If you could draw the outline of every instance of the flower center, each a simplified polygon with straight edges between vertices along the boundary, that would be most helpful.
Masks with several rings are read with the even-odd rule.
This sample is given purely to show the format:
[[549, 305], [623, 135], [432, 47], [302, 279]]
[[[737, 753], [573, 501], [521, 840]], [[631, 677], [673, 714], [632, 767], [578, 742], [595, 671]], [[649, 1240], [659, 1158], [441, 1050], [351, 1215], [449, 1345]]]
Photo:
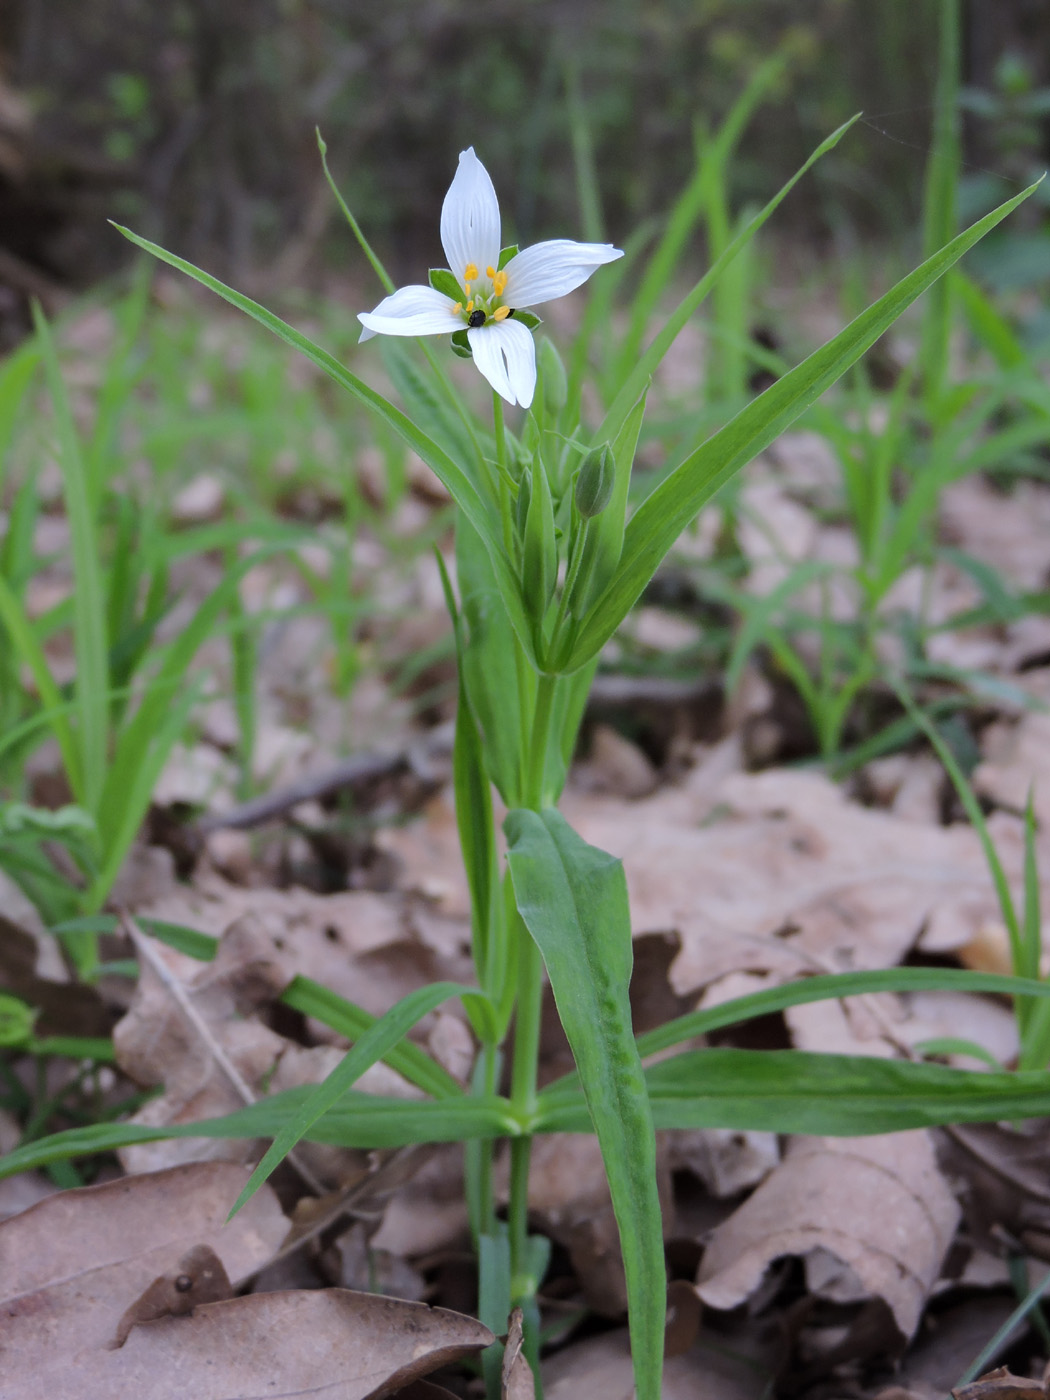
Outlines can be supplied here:
[[488, 265], [482, 278], [476, 264], [468, 263], [464, 269], [462, 278], [465, 300], [456, 302], [451, 309], [454, 317], [471, 328], [478, 328], [488, 323], [500, 322], [514, 314], [514, 308], [504, 305], [503, 298], [507, 283], [507, 273]]

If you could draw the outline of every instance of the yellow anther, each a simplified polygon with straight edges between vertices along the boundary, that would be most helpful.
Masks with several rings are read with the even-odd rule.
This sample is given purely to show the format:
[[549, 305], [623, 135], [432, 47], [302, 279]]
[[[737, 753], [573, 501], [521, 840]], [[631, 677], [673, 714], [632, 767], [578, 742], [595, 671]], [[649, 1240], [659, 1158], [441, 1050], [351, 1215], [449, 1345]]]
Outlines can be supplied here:
[[502, 271], [493, 275], [493, 287], [496, 295], [502, 295], [507, 285], [507, 273]]
[[507, 318], [510, 314], [511, 308], [507, 306], [499, 306], [493, 313], [493, 317], [494, 321], [499, 322]]
[[495, 281], [497, 274], [495, 269], [491, 265], [486, 268], [486, 274], [491, 280]]
[[478, 270], [476, 265], [470, 262], [466, 267], [464, 276], [467, 282], [472, 282], [478, 278]]
[[471, 299], [467, 301], [465, 309], [468, 315], [473, 312], [474, 308], [474, 301], [475, 300]]
[[457, 316], [461, 314], [463, 310], [463, 306], [461, 302], [456, 302], [452, 308], [452, 314]]

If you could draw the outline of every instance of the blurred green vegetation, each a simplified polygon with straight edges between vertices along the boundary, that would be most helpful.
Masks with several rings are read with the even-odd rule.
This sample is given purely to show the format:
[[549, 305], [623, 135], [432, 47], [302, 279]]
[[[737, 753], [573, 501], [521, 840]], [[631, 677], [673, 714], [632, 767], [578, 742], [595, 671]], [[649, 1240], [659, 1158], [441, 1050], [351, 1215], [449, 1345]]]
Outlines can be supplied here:
[[[523, 242], [580, 225], [567, 106], [574, 84], [586, 112], [610, 235], [620, 237], [649, 213], [663, 211], [694, 169], [694, 144], [716, 127], [760, 64], [775, 52], [786, 59], [777, 87], [749, 127], [734, 163], [733, 202], [761, 199], [825, 134], [860, 107], [872, 116], [848, 152], [827, 161], [812, 192], [784, 212], [807, 235], [898, 232], [915, 225], [931, 128], [937, 6], [905, 0], [666, 0], [524, 0], [476, 5], [463, 0], [389, 0], [380, 7], [339, 0], [91, 0], [8, 0], [0, 13], [0, 71], [34, 111], [32, 169], [47, 210], [4, 233], [60, 275], [92, 274], [126, 255], [102, 224], [105, 216], [130, 222], [181, 252], [242, 274], [283, 253], [282, 272], [293, 282], [323, 243], [329, 207], [316, 155], [313, 126], [323, 127], [340, 181], [351, 191], [356, 212], [399, 270], [431, 252], [429, 233], [459, 150], [473, 143], [492, 168], [515, 173], [506, 213]], [[89, 232], [73, 236], [56, 206], [63, 202]]]

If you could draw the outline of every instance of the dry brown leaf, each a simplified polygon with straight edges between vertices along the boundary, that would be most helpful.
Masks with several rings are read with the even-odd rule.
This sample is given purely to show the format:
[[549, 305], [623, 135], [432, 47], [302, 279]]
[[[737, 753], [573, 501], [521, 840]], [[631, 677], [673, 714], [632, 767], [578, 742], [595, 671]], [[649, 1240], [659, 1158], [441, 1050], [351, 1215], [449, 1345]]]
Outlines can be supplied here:
[[947, 1169], [964, 1184], [961, 1196], [969, 1231], [977, 1241], [996, 1247], [995, 1231], [1006, 1229], [1013, 1237], [1024, 1239], [1038, 1257], [1050, 1256], [1050, 1184], [1047, 1179], [1047, 1163], [1050, 1152], [1050, 1126], [1045, 1119], [1013, 1125], [990, 1123], [955, 1125], [944, 1130], [941, 1136], [942, 1157]]
[[1042, 1382], [1013, 1375], [1004, 1365], [985, 1374], [969, 1384], [955, 1388], [950, 1392], [954, 1400], [1046, 1400], [1047, 1390]]
[[534, 1400], [534, 1378], [531, 1366], [523, 1350], [523, 1314], [521, 1308], [515, 1308], [511, 1313], [502, 1364], [501, 1377], [502, 1400]]
[[[109, 1346], [122, 1315], [158, 1276], [173, 1273], [190, 1245], [206, 1245], [215, 1251], [234, 1284], [254, 1272], [277, 1250], [288, 1226], [271, 1189], [263, 1187], [228, 1225], [225, 1218], [249, 1175], [242, 1166], [211, 1161], [54, 1194], [19, 1215], [0, 1223], [0, 1289], [4, 1323], [5, 1368], [28, 1363], [54, 1342], [67, 1355]], [[53, 1397], [79, 1392], [56, 1387]]]
[[493, 1341], [492, 1333], [479, 1322], [463, 1315], [384, 1297], [336, 1290], [263, 1293], [200, 1306], [189, 1317], [161, 1319], [135, 1328], [121, 1350], [67, 1352], [64, 1347], [49, 1346], [18, 1370], [5, 1372], [5, 1400], [55, 1400], [56, 1396], [75, 1395], [80, 1400], [180, 1400], [225, 1400], [232, 1396], [265, 1395], [277, 1400], [322, 1393], [336, 1400], [362, 1400], [386, 1394], [436, 1368], [475, 1353]]
[[[769, 1393], [770, 1375], [741, 1349], [738, 1355], [732, 1355], [720, 1337], [702, 1331], [698, 1341], [686, 1353], [666, 1358], [663, 1374], [661, 1400], [758, 1400]], [[627, 1330], [618, 1330], [566, 1347], [542, 1366], [546, 1400], [632, 1400], [634, 1392], [630, 1350]]]
[[880, 1297], [890, 1310], [902, 1341], [913, 1335], [952, 1238], [960, 1211], [937, 1167], [929, 1133], [918, 1131], [855, 1139], [792, 1138], [783, 1162], [736, 1212], [713, 1232], [701, 1263], [697, 1287], [703, 1301], [722, 1310], [736, 1307], [758, 1287], [773, 1260], [792, 1254], [804, 1258], [810, 1292], [838, 1304]]
[[982, 749], [986, 757], [973, 774], [974, 787], [979, 794], [1002, 806], [1023, 812], [1031, 790], [1035, 812], [1045, 841], [1050, 822], [1050, 713], [1025, 713], [1015, 724], [1002, 720], [990, 725], [982, 737]]
[[155, 1279], [140, 1297], [123, 1314], [117, 1326], [113, 1346], [117, 1348], [123, 1346], [133, 1327], [166, 1316], [186, 1316], [202, 1303], [221, 1301], [233, 1297], [233, 1289], [221, 1260], [208, 1245], [196, 1245], [182, 1256], [170, 1272]]
[[[624, 859], [636, 933], [677, 930], [684, 946], [671, 971], [672, 989], [681, 995], [738, 970], [774, 971], [781, 980], [800, 971], [894, 966], [917, 943], [940, 950], [963, 944], [983, 921], [996, 916], [997, 906], [976, 835], [967, 827], [935, 828], [854, 804], [829, 781], [816, 774], [772, 769], [760, 774], [732, 774], [713, 787], [685, 784], [634, 804], [569, 794], [564, 804], [566, 816], [586, 840]], [[1010, 846], [1001, 853], [1009, 875], [1019, 878], [1021, 851]]]

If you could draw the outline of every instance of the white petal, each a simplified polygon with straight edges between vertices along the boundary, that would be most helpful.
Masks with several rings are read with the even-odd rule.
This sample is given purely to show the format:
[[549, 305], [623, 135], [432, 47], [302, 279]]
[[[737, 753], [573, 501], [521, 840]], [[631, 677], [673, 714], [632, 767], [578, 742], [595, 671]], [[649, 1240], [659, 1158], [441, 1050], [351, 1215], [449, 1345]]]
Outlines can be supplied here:
[[476, 367], [497, 393], [509, 402], [528, 409], [532, 402], [537, 378], [534, 340], [529, 328], [509, 318], [500, 322], [467, 331]]
[[496, 267], [500, 250], [500, 216], [497, 196], [487, 171], [471, 148], [460, 154], [457, 171], [443, 203], [440, 227], [440, 237], [450, 270], [457, 279], [462, 281], [466, 267], [473, 262], [482, 278], [488, 265]]
[[568, 240], [550, 240], [524, 249], [508, 262], [505, 269], [508, 279], [503, 300], [516, 307], [530, 307], [564, 295], [583, 284], [598, 267], [622, 257], [622, 251], [609, 244], [578, 243]]
[[371, 313], [358, 313], [358, 319], [365, 328], [360, 337], [362, 342], [377, 334], [408, 336], [451, 333], [462, 327], [462, 322], [453, 312], [453, 301], [430, 286], [412, 285], [397, 290], [378, 304]]

